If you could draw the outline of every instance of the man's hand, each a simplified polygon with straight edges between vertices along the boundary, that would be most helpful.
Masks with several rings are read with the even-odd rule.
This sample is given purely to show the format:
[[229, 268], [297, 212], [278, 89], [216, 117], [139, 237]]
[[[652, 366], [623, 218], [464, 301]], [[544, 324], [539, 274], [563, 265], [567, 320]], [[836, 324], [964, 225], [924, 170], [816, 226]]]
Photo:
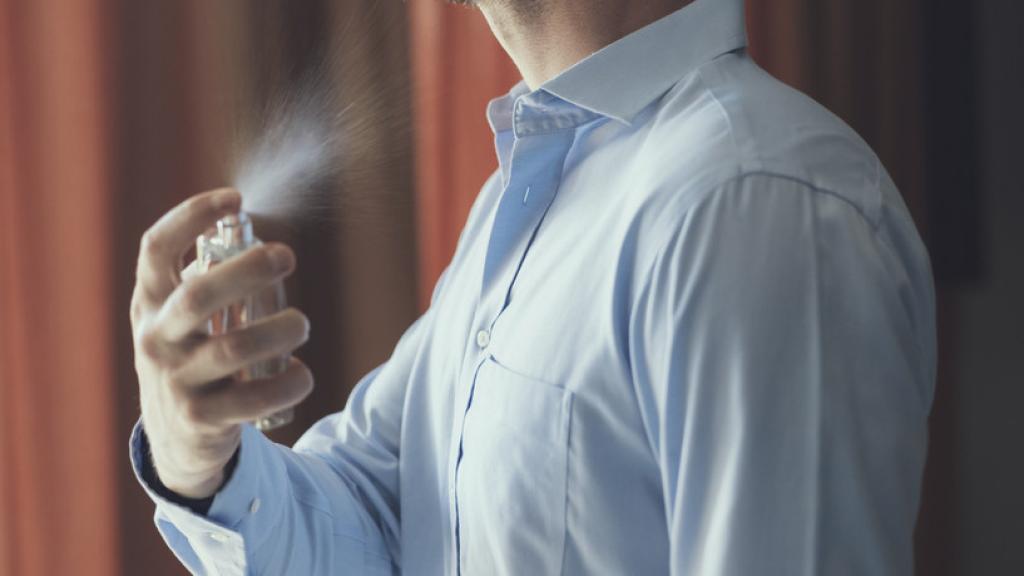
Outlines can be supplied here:
[[258, 246], [211, 269], [208, 273], [180, 279], [182, 256], [200, 234], [214, 225], [218, 218], [239, 210], [241, 199], [234, 189], [219, 189], [192, 197], [163, 216], [143, 235], [131, 308], [136, 370], [139, 378], [142, 418], [157, 473], [164, 486], [188, 498], [204, 498], [216, 493], [223, 481], [223, 469], [239, 445], [240, 423], [295, 405], [311, 392], [313, 383], [309, 369], [292, 357], [287, 371], [266, 380], [236, 381], [230, 376], [251, 363], [291, 354], [308, 336], [308, 319], [296, 309], [288, 309], [221, 336], [206, 335], [205, 324], [216, 311], [253, 294], [290, 274], [296, 265], [293, 252], [281, 243]]

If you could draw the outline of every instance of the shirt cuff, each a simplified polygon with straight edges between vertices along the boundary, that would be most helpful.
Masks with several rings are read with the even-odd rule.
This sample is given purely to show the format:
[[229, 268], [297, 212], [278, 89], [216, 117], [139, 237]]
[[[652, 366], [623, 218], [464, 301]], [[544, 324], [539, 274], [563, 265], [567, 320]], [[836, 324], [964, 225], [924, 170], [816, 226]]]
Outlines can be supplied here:
[[216, 494], [205, 516], [163, 497], [143, 477], [143, 468], [149, 455], [144, 453], [143, 429], [141, 419], [134, 427], [130, 441], [130, 456], [136, 479], [156, 505], [155, 522], [165, 540], [179, 558], [190, 568], [198, 562], [204, 566], [213, 565], [225, 573], [234, 573], [244, 568], [247, 548], [251, 550], [261, 545], [271, 533], [281, 515], [285, 498], [281, 494], [286, 486], [286, 473], [283, 462], [274, 452], [276, 446], [261, 433], [250, 425], [243, 425], [237, 464], [231, 476]]
[[[156, 493], [166, 500], [184, 506], [201, 515], [206, 515], [215, 497], [216, 493], [204, 498], [189, 498], [176, 493], [165, 486], [160, 479], [152, 463], [152, 459], [145, 456], [149, 452], [148, 439], [143, 428], [139, 436], [141, 447], [141, 458], [139, 462], [140, 472], [143, 482], [149, 486]], [[224, 468], [224, 481], [230, 478], [239, 458], [237, 449]]]

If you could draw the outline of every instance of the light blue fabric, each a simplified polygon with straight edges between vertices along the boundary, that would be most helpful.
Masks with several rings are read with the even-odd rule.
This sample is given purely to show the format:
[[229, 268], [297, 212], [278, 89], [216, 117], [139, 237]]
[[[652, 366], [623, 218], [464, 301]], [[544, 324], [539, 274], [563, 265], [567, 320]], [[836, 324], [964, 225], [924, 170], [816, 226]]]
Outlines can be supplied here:
[[[343, 412], [325, 417], [290, 450], [245, 427], [238, 467], [204, 519], [155, 496], [157, 525], [180, 559], [195, 572], [214, 574], [664, 574], [703, 575], [911, 574], [911, 539], [918, 503], [935, 369], [933, 290], [927, 255], [896, 189], [874, 154], [849, 128], [814, 102], [769, 77], [747, 56], [740, 0], [700, 0], [585, 59], [533, 93], [520, 85], [489, 107], [501, 169], [484, 185], [465, 227], [455, 255], [435, 290], [430, 309], [404, 335], [390, 360], [360, 381]], [[137, 470], [141, 460], [137, 428], [131, 450]]]

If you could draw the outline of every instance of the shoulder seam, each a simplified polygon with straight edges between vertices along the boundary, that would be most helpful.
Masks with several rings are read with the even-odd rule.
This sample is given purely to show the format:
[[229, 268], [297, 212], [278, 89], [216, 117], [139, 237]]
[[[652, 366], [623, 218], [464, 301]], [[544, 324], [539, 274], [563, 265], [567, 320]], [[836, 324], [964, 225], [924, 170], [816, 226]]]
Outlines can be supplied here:
[[[885, 245], [888, 249], [892, 249], [887, 240], [878, 234], [880, 225], [869, 218], [864, 209], [834, 191], [817, 186], [803, 179], [792, 175], [765, 170], [742, 172], [724, 179], [696, 193], [696, 199], [681, 213], [683, 217], [691, 213], [697, 205], [707, 200], [717, 193], [724, 192], [724, 187], [730, 184], [741, 181], [749, 177], [761, 176], [794, 182], [806, 188], [808, 192], [815, 192], [834, 197], [853, 209], [869, 227], [873, 236]], [[683, 228], [678, 226], [661, 241], [651, 255], [650, 261], [644, 264], [643, 268], [644, 272], [639, 285], [641, 289], [649, 283], [659, 257], [674, 241]], [[694, 195], [684, 194], [676, 198], [690, 198]]]
[[[706, 190], [701, 196], [708, 196], [719, 190], [724, 186], [753, 176], [763, 176], [771, 178], [790, 181], [805, 186], [811, 191], [831, 196], [852, 207], [869, 225], [872, 230], [877, 232], [880, 224], [868, 214], [865, 208], [852, 201], [845, 196], [832, 189], [820, 186], [801, 177], [782, 172], [765, 169], [743, 171], [739, 174], [727, 178]], [[876, 191], [880, 191], [877, 181], [873, 186]]]

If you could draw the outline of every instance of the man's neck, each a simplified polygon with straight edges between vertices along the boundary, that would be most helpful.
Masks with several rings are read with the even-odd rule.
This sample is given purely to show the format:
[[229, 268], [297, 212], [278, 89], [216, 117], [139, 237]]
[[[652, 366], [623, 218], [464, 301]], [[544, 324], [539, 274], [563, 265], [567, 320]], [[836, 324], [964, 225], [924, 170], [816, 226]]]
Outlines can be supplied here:
[[497, 38], [516, 64], [528, 86], [533, 90], [592, 53], [688, 4], [694, 0], [482, 0], [479, 5]]

